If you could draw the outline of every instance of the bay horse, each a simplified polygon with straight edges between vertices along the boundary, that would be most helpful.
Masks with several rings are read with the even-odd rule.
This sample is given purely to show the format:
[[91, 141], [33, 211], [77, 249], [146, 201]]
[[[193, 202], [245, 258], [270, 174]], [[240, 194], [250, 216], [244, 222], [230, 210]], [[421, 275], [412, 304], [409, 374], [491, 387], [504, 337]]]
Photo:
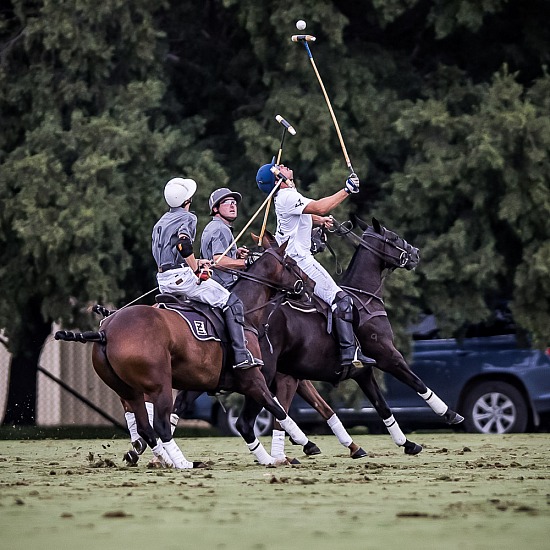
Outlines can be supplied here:
[[[363, 233], [360, 238], [350, 228], [335, 221], [336, 232], [352, 241], [357, 248], [338, 286], [353, 297], [354, 305], [354, 330], [364, 353], [376, 360], [376, 367], [391, 374], [415, 390], [438, 415], [443, 416], [448, 424], [457, 424], [463, 421], [463, 417], [451, 409], [413, 373], [400, 352], [395, 348], [392, 330], [383, 301], [383, 284], [385, 276], [396, 268], [414, 269], [419, 261], [419, 250], [392, 231], [388, 230], [374, 218], [372, 227], [358, 220]], [[372, 367], [350, 368], [346, 373], [340, 370], [339, 350], [335, 338], [328, 333], [328, 317], [318, 312], [314, 304], [317, 299], [304, 303], [285, 301], [268, 316], [262, 336], [266, 341], [261, 343], [266, 370], [273, 369], [277, 371], [279, 384], [283, 379], [286, 386], [285, 395], [278, 388], [273, 388], [286, 411], [294, 395], [293, 390], [297, 380], [305, 379], [330, 382], [335, 385], [346, 379], [353, 379], [363, 391], [383, 421], [394, 442], [403, 447], [406, 454], [416, 454], [421, 451], [422, 447], [408, 440], [399, 427], [376, 381]], [[269, 235], [264, 237], [263, 246], [274, 246]], [[237, 424], [245, 419], [240, 417]]]
[[[223, 351], [220, 342], [212, 340], [200, 341], [195, 338], [187, 324], [176, 311], [143, 305], [136, 305], [119, 309], [104, 320], [99, 330], [80, 333], [58, 331], [54, 338], [69, 341], [94, 342], [92, 353], [93, 368], [102, 380], [128, 404], [135, 415], [139, 434], [151, 449], [161, 465], [180, 469], [198, 467], [200, 463], [188, 461], [173, 439], [170, 423], [173, 402], [172, 388], [213, 392], [223, 390], [241, 392], [245, 397], [244, 412], [255, 403], [273, 414], [293, 439], [305, 444], [307, 438], [272, 395], [260, 368], [256, 367], [237, 371], [223, 367]], [[245, 278], [240, 278], [233, 289], [241, 299], [247, 312], [245, 329], [249, 349], [255, 357], [261, 357], [257, 331], [263, 314], [262, 308], [277, 292], [298, 293], [303, 287], [303, 273], [292, 259], [284, 255], [286, 245], [269, 250], [256, 261]], [[243, 423], [240, 433], [260, 464], [272, 464], [276, 461], [267, 453], [247, 423]], [[144, 400], [145, 396], [154, 404], [154, 426], [150, 425]]]

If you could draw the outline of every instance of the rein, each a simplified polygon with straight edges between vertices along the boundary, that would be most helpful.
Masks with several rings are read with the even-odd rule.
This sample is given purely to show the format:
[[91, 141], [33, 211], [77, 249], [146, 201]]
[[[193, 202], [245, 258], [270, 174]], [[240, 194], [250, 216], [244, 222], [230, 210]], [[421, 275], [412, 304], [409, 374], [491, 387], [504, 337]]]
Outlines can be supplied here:
[[[333, 223], [337, 227], [331, 231], [335, 233], [339, 236], [347, 237], [355, 246], [360, 246], [368, 250], [386, 263], [391, 263], [400, 268], [404, 267], [410, 259], [410, 254], [403, 248], [397, 245], [386, 237], [377, 233], [370, 233], [366, 231], [360, 237], [353, 232], [352, 228], [340, 223], [333, 219]], [[384, 246], [382, 251], [368, 243], [364, 238], [373, 238], [383, 242]], [[399, 258], [385, 251], [386, 245], [400, 252]]]
[[[266, 278], [244, 271], [217, 265], [215, 268], [221, 271], [235, 275], [239, 279], [245, 279], [259, 283], [270, 288], [290, 294], [302, 294], [304, 287], [304, 282], [300, 275], [296, 271], [297, 279], [292, 287], [290, 287], [275, 283]], [[283, 267], [294, 267], [284, 263], [285, 262], [284, 258], [282, 258], [272, 249], [266, 249], [264, 253], [268, 253], [275, 257]]]

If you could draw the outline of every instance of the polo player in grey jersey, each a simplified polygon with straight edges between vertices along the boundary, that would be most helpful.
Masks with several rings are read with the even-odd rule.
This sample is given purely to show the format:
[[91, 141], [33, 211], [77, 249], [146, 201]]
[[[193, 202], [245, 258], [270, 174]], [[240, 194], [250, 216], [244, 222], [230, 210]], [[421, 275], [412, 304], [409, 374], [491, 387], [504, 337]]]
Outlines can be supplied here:
[[[232, 225], [238, 215], [238, 206], [242, 200], [241, 193], [231, 191], [229, 188], [221, 188], [216, 190], [210, 195], [209, 202], [210, 215], [214, 216], [204, 229], [201, 238], [201, 258], [215, 261], [218, 266], [241, 270], [246, 267], [249, 250], [245, 247], [237, 247], [234, 241]], [[228, 289], [238, 278], [230, 273], [214, 269], [212, 278]]]
[[262, 361], [253, 357], [246, 347], [244, 332], [244, 307], [240, 299], [211, 278], [204, 278], [197, 260], [194, 255], [193, 244], [196, 234], [197, 216], [188, 210], [197, 186], [193, 179], [173, 178], [166, 184], [164, 192], [165, 199], [170, 208], [155, 224], [152, 234], [152, 253], [158, 267], [157, 279], [161, 293], [177, 294], [221, 308], [234, 352], [234, 369], [244, 369], [263, 365]]

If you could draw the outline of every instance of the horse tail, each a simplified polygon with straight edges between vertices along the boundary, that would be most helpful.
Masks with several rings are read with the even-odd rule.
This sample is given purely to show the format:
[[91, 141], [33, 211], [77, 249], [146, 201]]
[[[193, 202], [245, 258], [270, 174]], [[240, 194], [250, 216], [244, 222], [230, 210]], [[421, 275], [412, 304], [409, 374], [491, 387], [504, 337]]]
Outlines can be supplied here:
[[104, 331], [97, 331], [75, 332], [68, 331], [62, 330], [64, 331], [57, 331], [53, 337], [57, 340], [70, 341], [81, 342], [79, 343], [96, 342], [104, 345], [107, 341], [106, 335]]

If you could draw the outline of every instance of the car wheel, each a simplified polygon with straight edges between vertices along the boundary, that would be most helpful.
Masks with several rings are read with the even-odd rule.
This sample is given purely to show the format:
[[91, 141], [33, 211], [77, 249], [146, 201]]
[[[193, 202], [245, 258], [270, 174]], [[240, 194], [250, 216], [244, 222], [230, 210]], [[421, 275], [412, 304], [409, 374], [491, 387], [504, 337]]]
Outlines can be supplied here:
[[501, 434], [513, 432], [525, 432], [528, 422], [528, 409], [525, 400], [521, 394], [515, 387], [508, 383], [495, 381], [482, 383], [474, 387], [467, 396], [464, 403], [464, 414], [465, 418], [464, 425], [466, 431], [472, 433]]
[[[225, 411], [220, 407], [217, 418], [217, 427], [222, 435], [231, 436], [240, 436], [240, 435], [235, 426], [240, 410], [237, 408], [229, 408]], [[257, 418], [255, 423], [254, 430], [257, 437], [261, 437], [270, 434], [272, 427], [272, 415], [264, 409], [262, 409]]]

